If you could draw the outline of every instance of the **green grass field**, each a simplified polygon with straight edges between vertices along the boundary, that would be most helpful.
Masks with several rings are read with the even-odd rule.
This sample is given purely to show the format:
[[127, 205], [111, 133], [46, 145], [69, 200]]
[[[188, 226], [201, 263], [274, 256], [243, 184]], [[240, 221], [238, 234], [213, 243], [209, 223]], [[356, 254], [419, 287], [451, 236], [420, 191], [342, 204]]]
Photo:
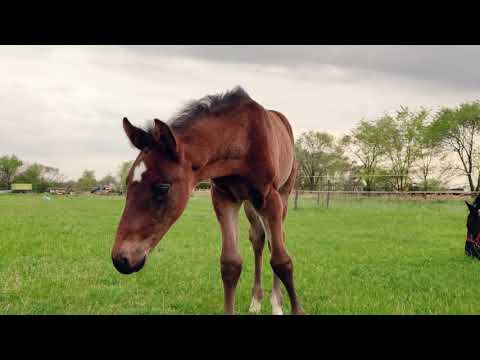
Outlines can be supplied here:
[[[128, 276], [117, 273], [109, 258], [117, 223], [123, 207], [124, 198], [84, 197], [53, 197], [50, 202], [37, 195], [0, 195], [0, 314], [221, 314], [223, 310], [223, 292], [219, 269], [220, 234], [209, 197], [193, 197], [184, 214], [151, 254], [144, 269], [138, 273]], [[463, 255], [466, 209], [462, 201], [432, 201], [426, 202], [371, 200], [333, 201], [330, 209], [317, 208], [315, 201], [302, 200], [300, 209], [294, 211], [291, 207], [286, 223], [287, 247], [294, 260], [297, 291], [307, 314], [480, 314], [480, 262]], [[248, 225], [242, 209], [240, 244], [244, 265], [237, 292], [236, 311], [241, 314], [247, 314], [250, 301], [253, 272], [253, 256], [247, 235]], [[265, 297], [262, 304], [262, 314], [270, 314], [271, 271], [267, 249], [264, 258], [264, 279]], [[288, 301], [284, 301], [284, 312], [290, 311]]]

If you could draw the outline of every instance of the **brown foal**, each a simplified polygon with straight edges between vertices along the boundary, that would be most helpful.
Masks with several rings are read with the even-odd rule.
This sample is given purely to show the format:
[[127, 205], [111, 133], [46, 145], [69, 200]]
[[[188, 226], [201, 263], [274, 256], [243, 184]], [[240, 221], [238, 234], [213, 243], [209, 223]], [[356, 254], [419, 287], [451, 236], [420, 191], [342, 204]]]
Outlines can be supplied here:
[[250, 312], [259, 313], [263, 294], [261, 282], [262, 256], [265, 240], [271, 252], [270, 263], [274, 273], [271, 300], [273, 314], [282, 314], [282, 300], [280, 282], [284, 284], [288, 294], [293, 314], [304, 314], [294, 288], [292, 259], [286, 251], [283, 223], [287, 214], [288, 198], [293, 187], [296, 175], [296, 166], [292, 131], [287, 119], [279, 112], [267, 110], [250, 98], [244, 90], [238, 87], [224, 94], [208, 96], [189, 104], [167, 124], [155, 118], [153, 126], [146, 130], [135, 127], [124, 117], [123, 128], [132, 144], [141, 151], [127, 176], [127, 194], [125, 207], [119, 224], [112, 252], [112, 261], [117, 271], [127, 274], [140, 270], [143, 266], [147, 256], [185, 209], [191, 193], [199, 181], [212, 179], [211, 194], [215, 211], [222, 232], [221, 275], [224, 286], [224, 310], [226, 314], [234, 314], [235, 291], [242, 267], [242, 260], [238, 248], [238, 236], [239, 211], [243, 202], [246, 215], [251, 225], [249, 235], [255, 255], [255, 274]]

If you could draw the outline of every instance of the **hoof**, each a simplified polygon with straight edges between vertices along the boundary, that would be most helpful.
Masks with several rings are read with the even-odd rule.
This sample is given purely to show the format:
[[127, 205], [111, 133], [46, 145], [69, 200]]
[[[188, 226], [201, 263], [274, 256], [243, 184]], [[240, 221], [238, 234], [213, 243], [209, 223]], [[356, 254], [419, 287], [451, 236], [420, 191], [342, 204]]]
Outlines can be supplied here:
[[283, 315], [283, 311], [281, 307], [272, 307], [272, 315]]
[[297, 309], [292, 311], [292, 315], [306, 315], [306, 314], [302, 308], [300, 307]]
[[259, 314], [261, 309], [261, 302], [255, 298], [253, 297], [250, 305], [249, 312], [253, 314]]
[[281, 306], [281, 301], [277, 296], [273, 295], [272, 295], [270, 299], [270, 301], [272, 308], [272, 315], [283, 315], [282, 304]]

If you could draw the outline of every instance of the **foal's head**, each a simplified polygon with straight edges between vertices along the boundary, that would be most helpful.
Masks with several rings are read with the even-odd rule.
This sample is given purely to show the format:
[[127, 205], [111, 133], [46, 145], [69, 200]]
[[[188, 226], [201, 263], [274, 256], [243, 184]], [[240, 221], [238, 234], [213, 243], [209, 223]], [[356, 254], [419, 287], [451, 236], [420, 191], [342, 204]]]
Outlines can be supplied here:
[[469, 213], [467, 219], [467, 237], [473, 240], [477, 238], [480, 231], [480, 219], [479, 215], [480, 203], [480, 194], [476, 199], [472, 205], [466, 201], [465, 202], [469, 210]]
[[153, 128], [147, 131], [133, 126], [125, 117], [123, 123], [124, 130], [131, 142], [140, 152], [133, 165], [127, 178], [127, 191], [125, 207], [118, 227], [115, 241], [112, 251], [112, 260], [116, 269], [123, 274], [129, 274], [140, 270], [143, 266], [147, 256], [185, 209], [189, 196], [195, 184], [191, 165], [185, 160], [183, 147], [175, 137], [171, 129], [167, 124], [155, 119]]

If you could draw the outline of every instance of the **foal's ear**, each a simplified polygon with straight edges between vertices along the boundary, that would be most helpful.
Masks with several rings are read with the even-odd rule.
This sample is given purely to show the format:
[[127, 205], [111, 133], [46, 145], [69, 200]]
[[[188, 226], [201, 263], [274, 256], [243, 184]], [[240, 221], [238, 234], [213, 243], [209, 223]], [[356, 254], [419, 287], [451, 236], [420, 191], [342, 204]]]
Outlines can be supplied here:
[[137, 149], [142, 150], [147, 147], [148, 147], [151, 141], [148, 133], [143, 130], [132, 125], [125, 116], [123, 119], [123, 127], [125, 132], [127, 136], [131, 142]]
[[473, 204], [478, 210], [480, 207], [480, 193], [476, 198], [473, 203]]
[[179, 149], [177, 141], [173, 132], [169, 126], [165, 123], [157, 119], [154, 119], [154, 126], [151, 132], [154, 139], [157, 143], [175, 159], [178, 159], [179, 155]]

